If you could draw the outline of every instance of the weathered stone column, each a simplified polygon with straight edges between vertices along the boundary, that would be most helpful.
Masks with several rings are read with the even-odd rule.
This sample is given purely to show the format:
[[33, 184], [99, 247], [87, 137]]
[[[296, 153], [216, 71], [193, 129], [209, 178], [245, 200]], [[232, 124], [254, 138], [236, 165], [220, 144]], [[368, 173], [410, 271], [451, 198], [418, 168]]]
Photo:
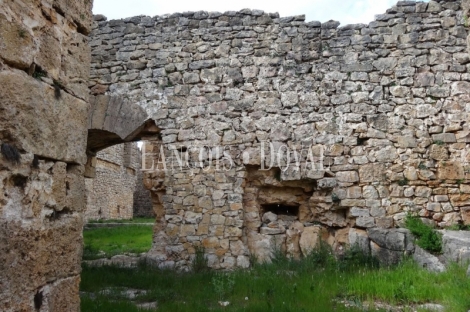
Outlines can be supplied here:
[[86, 161], [87, 121], [89, 108], [88, 97], [88, 87], [90, 56], [87, 36], [90, 30], [92, 0], [69, 1], [61, 0], [24, 0], [6, 1], [0, 0], [0, 229], [0, 311], [79, 311], [79, 298], [80, 264], [82, 252], [82, 214], [85, 202], [84, 174]]

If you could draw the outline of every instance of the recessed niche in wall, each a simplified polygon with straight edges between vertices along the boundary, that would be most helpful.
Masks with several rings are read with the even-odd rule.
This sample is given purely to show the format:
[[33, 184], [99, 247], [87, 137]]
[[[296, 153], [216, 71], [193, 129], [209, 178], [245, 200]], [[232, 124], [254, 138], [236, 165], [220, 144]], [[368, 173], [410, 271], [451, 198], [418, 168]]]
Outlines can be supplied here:
[[261, 205], [261, 213], [262, 215], [267, 212], [271, 212], [277, 215], [294, 216], [298, 218], [299, 210], [299, 206], [290, 205], [278, 204], [263, 204], [265, 205]]

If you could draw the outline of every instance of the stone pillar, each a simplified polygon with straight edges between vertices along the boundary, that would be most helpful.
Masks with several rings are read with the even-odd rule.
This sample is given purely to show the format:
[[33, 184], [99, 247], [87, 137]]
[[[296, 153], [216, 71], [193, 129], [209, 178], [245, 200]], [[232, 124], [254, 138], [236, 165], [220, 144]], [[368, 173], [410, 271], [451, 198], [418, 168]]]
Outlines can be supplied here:
[[82, 253], [82, 217], [85, 201], [84, 175], [87, 158], [85, 154], [87, 137], [88, 101], [88, 87], [90, 56], [87, 36], [90, 30], [92, 1], [38, 0], [16, 0], [12, 1], [0, 1], [0, 230], [0, 311], [79, 311], [79, 297], [80, 265]]

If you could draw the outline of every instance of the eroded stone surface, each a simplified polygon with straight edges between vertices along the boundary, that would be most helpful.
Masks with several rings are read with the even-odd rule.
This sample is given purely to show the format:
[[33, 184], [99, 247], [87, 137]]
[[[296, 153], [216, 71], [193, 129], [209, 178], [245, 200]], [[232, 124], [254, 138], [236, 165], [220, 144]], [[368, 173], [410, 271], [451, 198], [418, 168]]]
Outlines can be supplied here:
[[[336, 249], [347, 243], [348, 229], [387, 229], [402, 225], [406, 212], [412, 212], [441, 227], [467, 219], [468, 194], [456, 191], [468, 183], [468, 115], [467, 30], [460, 1], [451, 2], [437, 1], [430, 3], [411, 3], [394, 7], [368, 25], [354, 25], [342, 28], [335, 23], [306, 23], [265, 13], [258, 15], [249, 10], [211, 17], [201, 13], [152, 17], [138, 17], [115, 21], [97, 20], [93, 27], [92, 89], [97, 94], [123, 98], [139, 105], [158, 125], [165, 159], [187, 159], [189, 166], [147, 175], [145, 184], [155, 192], [159, 192], [157, 208], [161, 215], [155, 240], [155, 254], [178, 267], [187, 265], [193, 254], [194, 246], [205, 246], [213, 267], [220, 268], [236, 262], [229, 246], [231, 242], [242, 242], [248, 251], [262, 250], [259, 257], [267, 258], [274, 237], [286, 252], [299, 255], [303, 232], [316, 224], [323, 226], [325, 239]], [[297, 214], [288, 220], [263, 220], [265, 204], [299, 208]], [[380, 254], [381, 241], [377, 238], [369, 247]], [[396, 246], [390, 250], [403, 253], [407, 246]], [[280, 156], [270, 154], [273, 150], [282, 152]], [[188, 211], [202, 215], [195, 219]]]
[[[82, 252], [82, 233], [85, 199], [84, 166], [86, 162], [87, 121], [89, 112], [88, 87], [90, 52], [87, 35], [91, 25], [91, 1], [19, 1], [2, 1], [0, 11], [0, 143], [2, 150], [0, 157], [0, 267], [0, 311], [79, 311], [79, 277]], [[5, 146], [17, 152], [18, 158], [14, 159], [4, 150]]]

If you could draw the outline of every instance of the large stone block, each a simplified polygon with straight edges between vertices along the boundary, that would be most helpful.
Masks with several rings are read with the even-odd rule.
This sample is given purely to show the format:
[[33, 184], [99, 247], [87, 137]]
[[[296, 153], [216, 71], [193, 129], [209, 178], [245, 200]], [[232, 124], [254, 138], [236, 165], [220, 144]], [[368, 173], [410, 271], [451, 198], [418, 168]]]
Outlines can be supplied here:
[[360, 181], [363, 182], [379, 182], [384, 180], [385, 169], [385, 165], [383, 164], [364, 164], [366, 165], [362, 165], [359, 169], [359, 173]]
[[6, 15], [2, 14], [0, 9], [0, 37], [3, 41], [0, 45], [0, 56], [4, 61], [13, 66], [24, 69], [28, 69], [32, 63], [37, 50], [33, 37], [27, 29], [20, 23], [13, 20], [11, 16], [8, 19]]
[[58, 13], [68, 18], [72, 19], [77, 26], [77, 32], [87, 35], [91, 32], [91, 24], [93, 16], [92, 12], [93, 2], [92, 0], [79, 0], [75, 1], [61, 0], [47, 0], [54, 8]]
[[446, 162], [442, 162], [439, 164], [438, 173], [438, 179], [443, 179], [443, 180], [447, 179], [458, 180], [463, 179], [465, 178], [465, 174], [463, 166], [464, 165], [460, 162], [453, 161], [450, 161]]
[[442, 248], [443, 254], [446, 260], [449, 261], [459, 262], [463, 264], [470, 259], [470, 232], [466, 231], [443, 231], [442, 242]]
[[376, 244], [381, 247], [389, 250], [400, 251], [412, 251], [414, 247], [413, 246], [413, 239], [410, 232], [405, 229], [390, 229], [372, 228], [367, 230], [370, 239]]
[[354, 228], [349, 229], [349, 236], [348, 234], [349, 241], [349, 245], [354, 248], [358, 248], [364, 252], [366, 254], [370, 254], [370, 240], [366, 231]]
[[299, 245], [303, 255], [307, 256], [317, 247], [321, 240], [321, 232], [322, 228], [320, 227], [315, 226], [311, 227], [308, 227], [304, 228], [299, 241]]
[[30, 77], [23, 72], [14, 70], [0, 72], [0, 109], [3, 113], [0, 117], [0, 127], [1, 139], [9, 138], [12, 142], [17, 142], [17, 148], [33, 153], [41, 157], [74, 163], [85, 164], [86, 158], [84, 146], [86, 146], [87, 136], [86, 126], [88, 116], [89, 104], [72, 96], [65, 92], [61, 92], [61, 96], [57, 99], [54, 94], [54, 88]]
[[[5, 311], [18, 311], [25, 307], [23, 311], [29, 311], [32, 299], [39, 289], [43, 289], [45, 297], [50, 299], [46, 303], [50, 306], [70, 306], [66, 310], [75, 311], [78, 306], [78, 284], [82, 251], [82, 232], [83, 222], [81, 216], [77, 214], [65, 214], [56, 219], [46, 220], [36, 220], [29, 222], [0, 220], [1, 224], [0, 231], [0, 279], [2, 287], [2, 293], [0, 297], [0, 310]], [[64, 288], [64, 294], [58, 294], [56, 286], [63, 282], [57, 280], [70, 278], [71, 284]]]

